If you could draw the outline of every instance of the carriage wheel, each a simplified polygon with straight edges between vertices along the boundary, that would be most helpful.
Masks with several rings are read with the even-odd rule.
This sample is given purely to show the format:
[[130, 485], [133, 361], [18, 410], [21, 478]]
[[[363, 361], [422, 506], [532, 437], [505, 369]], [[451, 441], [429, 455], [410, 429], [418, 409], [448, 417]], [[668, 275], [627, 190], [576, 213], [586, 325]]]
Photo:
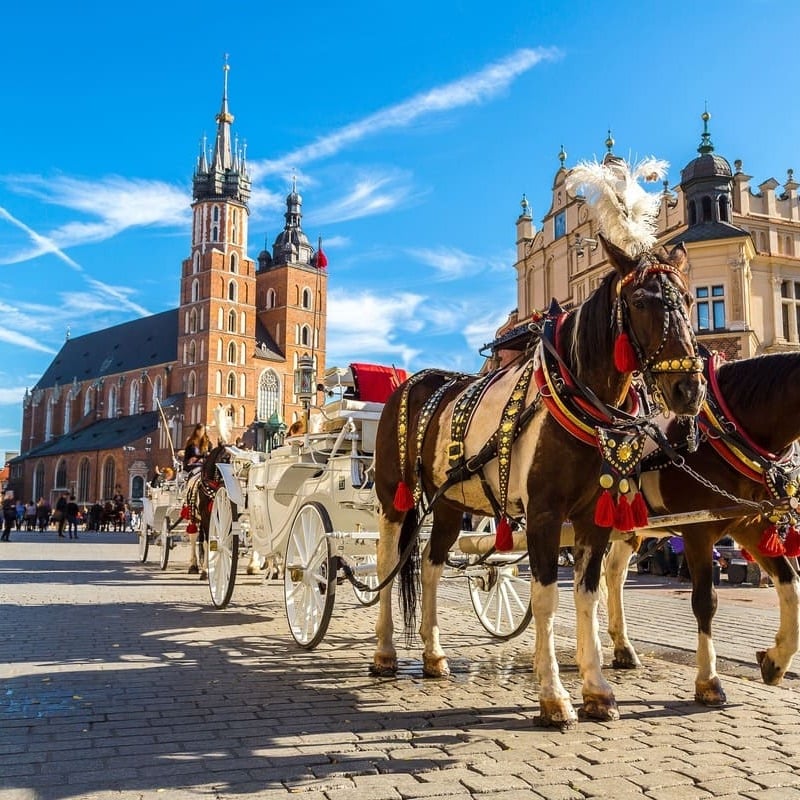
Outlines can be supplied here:
[[138, 553], [140, 562], [145, 563], [147, 559], [149, 548], [149, 541], [151, 533], [151, 529], [149, 525], [142, 525], [139, 530]]
[[161, 570], [166, 570], [168, 564], [170, 551], [172, 544], [172, 538], [170, 534], [170, 521], [168, 516], [165, 516], [162, 526], [161, 541], [161, 545], [160, 566]]
[[233, 533], [232, 523], [236, 515], [235, 507], [228, 494], [226, 488], [222, 485], [215, 494], [209, 522], [207, 573], [212, 602], [215, 607], [221, 609], [227, 606], [231, 598], [235, 584], [238, 559], [239, 536]]
[[313, 649], [321, 641], [327, 630], [332, 613], [336, 584], [336, 571], [327, 534], [332, 531], [329, 515], [321, 504], [312, 502], [303, 506], [293, 520], [289, 534], [286, 552], [284, 580], [285, 607], [291, 635], [302, 648]]
[[493, 637], [504, 640], [512, 638], [521, 633], [530, 623], [532, 616], [530, 600], [530, 583], [528, 574], [520, 576], [517, 564], [489, 564], [481, 575], [468, 576], [469, 592], [473, 607], [481, 624]]
[[[371, 606], [378, 602], [380, 595], [378, 592], [369, 592], [360, 590], [353, 586], [355, 596], [359, 603], [365, 606]], [[366, 584], [371, 588], [378, 587], [377, 566], [374, 570], [358, 576], [362, 583]], [[377, 564], [377, 555], [373, 554], [369, 554], [356, 558], [356, 564]]]

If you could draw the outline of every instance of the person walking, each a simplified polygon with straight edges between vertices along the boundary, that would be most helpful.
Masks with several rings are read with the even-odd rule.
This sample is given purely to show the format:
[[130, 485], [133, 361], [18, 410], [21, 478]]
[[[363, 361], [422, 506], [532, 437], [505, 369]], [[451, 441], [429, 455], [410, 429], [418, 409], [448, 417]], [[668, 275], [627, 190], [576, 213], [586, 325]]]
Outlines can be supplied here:
[[74, 495], [70, 496], [66, 506], [66, 513], [69, 539], [78, 539], [78, 520], [79, 508]]
[[67, 499], [68, 495], [65, 491], [59, 498], [56, 503], [53, 515], [57, 523], [57, 534], [59, 538], [64, 538], [64, 529], [66, 522], [66, 514], [68, 501]]
[[3, 532], [0, 541], [10, 541], [10, 533], [16, 522], [16, 504], [13, 491], [10, 490], [5, 493], [2, 504], [3, 526]]
[[51, 511], [50, 505], [41, 496], [37, 503], [36, 510], [36, 518], [39, 532], [45, 532], [48, 527], [50, 519]]

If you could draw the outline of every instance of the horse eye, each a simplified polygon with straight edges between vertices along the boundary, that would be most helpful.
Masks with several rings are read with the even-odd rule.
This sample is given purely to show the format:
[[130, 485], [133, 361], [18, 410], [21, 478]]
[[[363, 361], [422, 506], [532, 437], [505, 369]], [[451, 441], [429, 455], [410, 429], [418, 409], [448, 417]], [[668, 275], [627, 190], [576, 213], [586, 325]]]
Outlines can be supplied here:
[[633, 294], [631, 300], [632, 305], [638, 310], [642, 310], [645, 306], [645, 298], [646, 292], [642, 289], [637, 289]]

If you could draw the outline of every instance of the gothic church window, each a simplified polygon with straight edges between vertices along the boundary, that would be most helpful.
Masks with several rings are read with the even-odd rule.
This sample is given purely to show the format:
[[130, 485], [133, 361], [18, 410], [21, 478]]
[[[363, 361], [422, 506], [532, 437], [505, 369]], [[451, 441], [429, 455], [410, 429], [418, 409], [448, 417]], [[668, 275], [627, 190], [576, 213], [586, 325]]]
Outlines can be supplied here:
[[37, 499], [44, 496], [45, 488], [45, 467], [44, 463], [40, 461], [37, 464], [34, 471], [33, 490], [33, 497]]
[[129, 415], [134, 415], [138, 413], [139, 401], [139, 381], [136, 380], [131, 381], [129, 400]]
[[162, 380], [160, 376], [157, 376], [153, 384], [153, 395], [152, 410], [157, 410], [159, 404], [162, 399]]
[[230, 272], [234, 273], [238, 272], [238, 257], [236, 253], [232, 253], [230, 257]]
[[89, 501], [90, 497], [90, 462], [88, 458], [84, 457], [80, 461], [78, 469], [77, 492], [77, 501], [80, 503], [85, 503]]
[[230, 310], [228, 316], [228, 332], [235, 333], [236, 331], [237, 316], [235, 310]]
[[193, 334], [197, 332], [197, 314], [196, 309], [192, 308], [190, 312], [189, 317], [189, 333]]
[[107, 407], [107, 418], [111, 419], [116, 416], [117, 406], [117, 392], [115, 386], [111, 386], [109, 389]]
[[236, 302], [237, 298], [237, 287], [236, 282], [232, 280], [228, 285], [228, 300], [232, 302]]
[[193, 279], [191, 286], [191, 302], [197, 302], [200, 298], [200, 287], [198, 279]]
[[236, 358], [237, 350], [235, 342], [230, 342], [228, 346], [227, 357], [227, 361], [230, 365], [236, 363]]
[[196, 274], [199, 272], [200, 266], [200, 256], [199, 252], [195, 252], [193, 259], [192, 272]]
[[302, 292], [302, 299], [301, 304], [304, 309], [311, 309], [312, 305], [312, 294], [310, 289], [304, 288]]
[[196, 344], [194, 340], [191, 340], [188, 345], [188, 363], [191, 365], [195, 364], [196, 360]]
[[276, 371], [269, 369], [263, 372], [259, 378], [257, 401], [257, 419], [263, 422], [267, 421], [271, 416], [279, 410], [278, 406], [280, 393], [280, 381]]
[[70, 429], [71, 425], [71, 421], [72, 401], [70, 395], [65, 398], [64, 408], [63, 429], [63, 433], [68, 433]]
[[195, 396], [196, 392], [196, 376], [193, 370], [189, 374], [187, 382], [187, 396], [191, 397]]
[[227, 377], [226, 386], [227, 396], [232, 397], [236, 397], [236, 377], [234, 373], [230, 372]]
[[92, 393], [91, 388], [87, 388], [84, 395], [83, 412], [84, 416], [88, 415], [91, 411], [91, 405]]
[[105, 461], [103, 467], [103, 476], [102, 499], [109, 500], [113, 497], [115, 484], [115, 463], [112, 456], [108, 456]]
[[61, 458], [59, 461], [56, 468], [54, 488], [61, 489], [66, 489], [68, 485], [67, 480], [67, 464], [66, 459]]

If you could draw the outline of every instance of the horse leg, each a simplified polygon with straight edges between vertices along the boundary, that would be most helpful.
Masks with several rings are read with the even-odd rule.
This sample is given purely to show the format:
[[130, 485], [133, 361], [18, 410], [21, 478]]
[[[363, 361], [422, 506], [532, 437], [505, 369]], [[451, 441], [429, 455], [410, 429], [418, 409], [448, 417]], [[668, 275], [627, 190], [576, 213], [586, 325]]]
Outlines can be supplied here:
[[206, 538], [202, 529], [198, 535], [198, 544], [197, 542], [199, 565], [199, 578], [202, 580], [206, 579], [208, 574], [208, 549], [206, 545]]
[[772, 578], [779, 599], [780, 615], [779, 628], [775, 637], [775, 645], [764, 651], [758, 651], [756, 655], [764, 682], [769, 685], [777, 685], [782, 679], [800, 645], [800, 635], [798, 619], [798, 607], [800, 603], [800, 582], [796, 573], [789, 562], [785, 557], [773, 558], [764, 558], [757, 556], [758, 562]]
[[190, 560], [188, 570], [188, 574], [199, 574], [199, 568], [197, 554], [197, 534], [187, 534], [190, 547]]
[[[612, 690], [602, 673], [602, 650], [599, 633], [598, 610], [600, 595], [600, 582], [603, 559], [608, 536], [603, 529], [598, 528], [591, 522], [573, 520], [576, 532], [575, 574], [573, 591], [576, 613], [576, 629], [577, 640], [576, 661], [583, 681], [582, 690], [583, 701], [581, 713], [584, 717], [606, 721], [619, 719], [619, 710]], [[590, 531], [590, 538], [580, 533]]]
[[[379, 592], [379, 607], [375, 629], [377, 642], [373, 658], [372, 673], [383, 676], [395, 675], [397, 668], [397, 657], [393, 639], [394, 627], [392, 615], [392, 589], [394, 581], [392, 581]], [[377, 561], [376, 565], [378, 581], [383, 582], [396, 566], [399, 560], [398, 547], [401, 526], [399, 522], [390, 521], [382, 512], [379, 516], [379, 538], [377, 546]]]
[[717, 609], [717, 594], [713, 584], [712, 548], [716, 537], [716, 530], [709, 535], [701, 536], [699, 532], [683, 536], [685, 556], [692, 580], [692, 608], [698, 625], [697, 670], [695, 685], [695, 700], [704, 705], [714, 707], [722, 706], [728, 701], [716, 669], [716, 653], [712, 636], [712, 621]]
[[629, 539], [613, 541], [605, 558], [605, 576], [607, 592], [608, 632], [614, 647], [614, 653], [612, 665], [614, 669], [633, 669], [641, 667], [641, 662], [633, 646], [628, 638], [623, 599], [623, 588], [632, 553], [637, 552], [641, 537], [632, 535]]
[[540, 712], [536, 721], [539, 725], [556, 727], [562, 730], [574, 728], [577, 724], [577, 714], [561, 681], [555, 649], [554, 632], [554, 622], [559, 600], [557, 556], [560, 544], [561, 519], [550, 515], [540, 515], [535, 519], [529, 515], [527, 522], [527, 534], [531, 573], [531, 606], [535, 627], [534, 668], [539, 684], [539, 698]]
[[462, 512], [458, 509], [451, 509], [441, 503], [435, 508], [431, 536], [422, 554], [421, 577], [421, 614], [420, 633], [423, 643], [423, 674], [429, 677], [445, 677], [451, 673], [445, 653], [441, 647], [439, 637], [437, 591], [447, 554], [457, 539], [461, 527]]
[[[267, 561], [262, 562], [260, 555], [256, 549], [252, 547], [251, 557], [246, 570], [246, 575], [258, 575], [266, 565]], [[266, 576], [271, 578], [271, 573]]]

